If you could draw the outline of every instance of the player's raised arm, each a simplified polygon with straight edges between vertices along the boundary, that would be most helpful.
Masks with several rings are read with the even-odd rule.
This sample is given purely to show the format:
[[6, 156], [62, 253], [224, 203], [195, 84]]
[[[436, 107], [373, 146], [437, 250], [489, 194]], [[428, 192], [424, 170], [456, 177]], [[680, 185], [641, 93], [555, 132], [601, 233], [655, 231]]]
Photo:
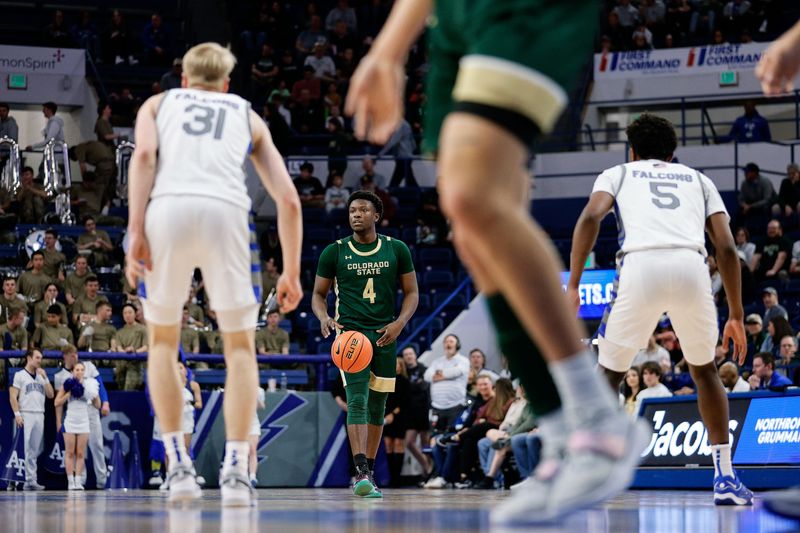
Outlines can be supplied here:
[[137, 115], [135, 134], [136, 148], [131, 157], [129, 168], [128, 203], [129, 217], [127, 230], [129, 241], [128, 253], [126, 259], [126, 276], [131, 286], [136, 287], [139, 279], [144, 277], [144, 268], [151, 268], [149, 245], [144, 230], [145, 212], [155, 180], [158, 145], [158, 136], [156, 124], [156, 112], [164, 95], [158, 95], [150, 98], [143, 104]]
[[302, 298], [302, 289], [299, 278], [301, 249], [302, 245], [302, 220], [300, 200], [286, 168], [282, 157], [273, 143], [269, 132], [264, 122], [251, 109], [250, 114], [251, 129], [253, 137], [253, 149], [251, 157], [262, 183], [276, 203], [278, 215], [278, 230], [281, 243], [284, 269], [277, 283], [277, 295], [281, 310], [284, 314], [295, 309]]
[[601, 190], [592, 194], [589, 201], [579, 217], [574, 230], [570, 258], [570, 276], [567, 286], [568, 300], [577, 314], [580, 303], [578, 291], [580, 282], [586, 261], [594, 246], [599, 232], [601, 222], [611, 209], [615, 198], [608, 193]]
[[351, 80], [344, 112], [354, 117], [355, 133], [359, 139], [366, 139], [376, 144], [384, 144], [392, 134], [401, 120], [403, 112], [402, 93], [405, 80], [404, 67], [408, 51], [423, 29], [426, 20], [432, 10], [432, 0], [399, 0], [394, 3], [391, 13], [371, 48], [370, 53], [361, 60]]

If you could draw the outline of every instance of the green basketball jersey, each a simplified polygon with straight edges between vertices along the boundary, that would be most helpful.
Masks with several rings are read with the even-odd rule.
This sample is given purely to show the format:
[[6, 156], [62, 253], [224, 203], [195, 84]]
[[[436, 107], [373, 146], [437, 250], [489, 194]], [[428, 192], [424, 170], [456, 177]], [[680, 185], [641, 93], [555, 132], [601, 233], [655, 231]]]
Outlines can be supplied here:
[[317, 272], [317, 276], [334, 280], [334, 289], [336, 293], [336, 313], [335, 318], [345, 329], [362, 330], [380, 328], [393, 321], [399, 275], [415, 272], [409, 249], [404, 242], [379, 234], [377, 240], [369, 244], [359, 244], [351, 237], [340, 239], [325, 248], [320, 256]]

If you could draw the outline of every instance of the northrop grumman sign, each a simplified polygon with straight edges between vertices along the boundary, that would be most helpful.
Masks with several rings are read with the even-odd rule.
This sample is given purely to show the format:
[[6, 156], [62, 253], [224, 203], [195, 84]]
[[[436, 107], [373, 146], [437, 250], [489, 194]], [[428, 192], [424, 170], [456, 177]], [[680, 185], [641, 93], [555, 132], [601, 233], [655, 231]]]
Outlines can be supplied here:
[[84, 49], [49, 48], [0, 45], [0, 73], [50, 74], [54, 75], [85, 76], [85, 53]]
[[601, 53], [594, 56], [594, 79], [613, 78], [628, 78], [673, 75], [690, 75], [739, 70], [751, 70], [755, 67], [769, 43], [751, 43], [747, 44], [725, 44], [663, 50], [649, 50]]

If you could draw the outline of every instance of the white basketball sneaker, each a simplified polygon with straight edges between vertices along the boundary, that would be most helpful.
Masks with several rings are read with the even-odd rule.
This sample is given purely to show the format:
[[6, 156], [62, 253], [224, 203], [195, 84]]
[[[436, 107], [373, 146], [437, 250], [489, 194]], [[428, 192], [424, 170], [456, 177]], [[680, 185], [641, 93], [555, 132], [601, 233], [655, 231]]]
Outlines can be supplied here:
[[196, 474], [193, 466], [179, 464], [169, 470], [166, 482], [168, 485], [168, 502], [187, 502], [201, 498], [202, 494], [201, 489], [196, 480]]
[[253, 488], [247, 475], [231, 469], [223, 473], [220, 484], [222, 503], [223, 507], [247, 507], [255, 505], [257, 497], [256, 492]]

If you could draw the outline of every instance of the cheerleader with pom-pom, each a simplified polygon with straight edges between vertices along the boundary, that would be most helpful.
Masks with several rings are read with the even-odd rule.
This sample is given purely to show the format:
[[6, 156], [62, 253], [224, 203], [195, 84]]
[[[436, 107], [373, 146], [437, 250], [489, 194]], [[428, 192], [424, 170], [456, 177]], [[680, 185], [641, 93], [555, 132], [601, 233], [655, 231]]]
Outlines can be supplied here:
[[99, 409], [101, 405], [99, 395], [99, 387], [97, 381], [93, 378], [84, 378], [85, 368], [83, 362], [78, 362], [73, 366], [72, 377], [66, 380], [58, 392], [55, 402], [56, 407], [67, 404], [67, 413], [63, 424], [65, 448], [65, 467], [68, 478], [68, 490], [84, 490], [81, 480], [81, 476], [84, 465], [85, 454], [90, 430], [89, 421], [89, 404], [93, 405]]

